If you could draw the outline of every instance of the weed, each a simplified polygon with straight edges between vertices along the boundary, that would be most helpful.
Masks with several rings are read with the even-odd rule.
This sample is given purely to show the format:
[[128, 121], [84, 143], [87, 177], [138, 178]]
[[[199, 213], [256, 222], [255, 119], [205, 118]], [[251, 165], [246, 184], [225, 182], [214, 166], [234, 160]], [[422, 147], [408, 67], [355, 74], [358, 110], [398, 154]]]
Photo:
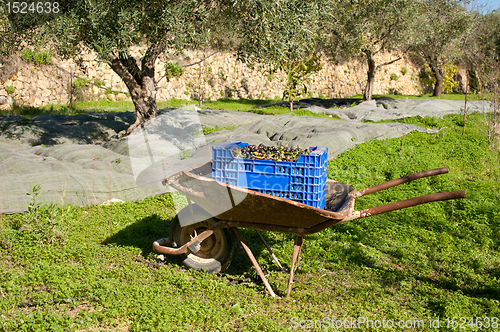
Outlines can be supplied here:
[[15, 87], [11, 86], [5, 86], [5, 91], [10, 95], [14, 94], [15, 90]]
[[78, 77], [78, 79], [77, 77], [73, 83], [73, 87], [76, 89], [80, 89], [86, 86], [90, 81], [87, 79]]
[[401, 72], [402, 75], [406, 75], [408, 71], [407, 67], [402, 67], [400, 72]]
[[180, 152], [177, 158], [181, 160], [186, 159], [191, 157], [191, 153], [187, 150], [183, 150], [185, 151]]
[[165, 67], [165, 76], [168, 82], [169, 81], [172, 79], [172, 78], [181, 76], [184, 72], [184, 68], [183, 68], [176, 62], [172, 63], [167, 63]]
[[104, 86], [105, 84], [105, 82], [101, 80], [97, 79], [94, 79], [93, 82], [94, 85], [98, 87]]
[[[23, 216], [23, 224], [21, 227], [22, 230], [28, 233], [32, 236], [39, 246], [50, 245], [57, 243], [61, 245], [64, 244], [65, 236], [63, 229], [63, 213], [64, 209], [60, 208], [54, 203], [48, 204], [41, 203], [37, 200], [41, 193], [41, 186], [37, 184], [32, 184], [27, 194], [31, 199], [27, 206], [27, 212]], [[66, 211], [71, 207], [65, 207]]]
[[24, 49], [22, 52], [22, 59], [26, 62], [33, 62], [36, 64], [52, 63], [52, 56], [50, 51], [49, 50], [37, 51], [33, 51], [28, 49]]
[[237, 127], [237, 125], [231, 125], [220, 127], [217, 125], [214, 127], [208, 126], [204, 126], [202, 129], [202, 131], [195, 134], [196, 135], [207, 134], [220, 131], [223, 130], [231, 130]]
[[396, 73], [392, 73], [390, 76], [390, 79], [393, 80], [398, 80], [398, 77]]

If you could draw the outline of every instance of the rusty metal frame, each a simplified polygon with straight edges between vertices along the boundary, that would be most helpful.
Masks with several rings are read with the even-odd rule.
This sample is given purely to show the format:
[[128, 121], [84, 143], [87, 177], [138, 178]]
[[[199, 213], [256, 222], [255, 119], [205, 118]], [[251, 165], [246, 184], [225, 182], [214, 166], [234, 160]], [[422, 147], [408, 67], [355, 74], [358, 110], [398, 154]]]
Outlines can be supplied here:
[[290, 295], [292, 287], [294, 277], [295, 269], [295, 264], [297, 261], [297, 269], [298, 267], [298, 263], [300, 256], [301, 249], [304, 241], [304, 237], [297, 235], [296, 234], [294, 245], [292, 256], [292, 263], [291, 263], [289, 279], [286, 298], [290, 298]]
[[[177, 255], [185, 253], [198, 245], [204, 240], [213, 234], [214, 230], [221, 228], [232, 228], [253, 264], [271, 296], [276, 297], [253, 254], [245, 242], [238, 228], [255, 229], [280, 268], [284, 270], [275, 257], [272, 251], [260, 233], [260, 230], [293, 234], [296, 234], [292, 257], [292, 261], [287, 292], [287, 297], [290, 296], [295, 271], [295, 264], [299, 259], [302, 246], [306, 235], [317, 233], [331, 226], [345, 222], [431, 202], [453, 199], [466, 198], [465, 190], [430, 194], [366, 209], [358, 211], [354, 211], [355, 200], [360, 197], [402, 184], [411, 181], [425, 177], [448, 173], [447, 167], [414, 173], [398, 179], [389, 181], [378, 185], [357, 191], [351, 190], [345, 200], [343, 205], [339, 207], [340, 212], [334, 212], [306, 206], [306, 208], [318, 212], [328, 219], [309, 228], [297, 227], [289, 227], [280, 225], [251, 222], [220, 220], [179, 248], [165, 247], [171, 243], [167, 238], [158, 240], [153, 243], [153, 250], [161, 254]], [[201, 179], [199, 175], [194, 174], [184, 171], [172, 176], [170, 181], [164, 182], [179, 188], [187, 196], [206, 199], [204, 193], [185, 188], [177, 181], [177, 176], [182, 173], [187, 174], [191, 177]], [[296, 206], [304, 205], [293, 201], [264, 194], [252, 192], [253, 195], [269, 196], [272, 200], [287, 201]], [[224, 184], [228, 188], [240, 190], [240, 188]], [[191, 209], [191, 200], [189, 205]]]

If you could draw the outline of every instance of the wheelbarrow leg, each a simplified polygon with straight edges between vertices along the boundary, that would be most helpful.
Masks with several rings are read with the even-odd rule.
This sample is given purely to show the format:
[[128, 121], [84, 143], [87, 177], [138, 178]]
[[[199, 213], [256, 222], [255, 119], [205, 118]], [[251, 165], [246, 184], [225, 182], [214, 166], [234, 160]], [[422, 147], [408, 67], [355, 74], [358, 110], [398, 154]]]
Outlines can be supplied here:
[[256, 232], [259, 236], [262, 241], [270, 253], [273, 259], [277, 264], [282, 271], [283, 272], [287, 272], [285, 268], [283, 267], [282, 266], [277, 258], [274, 254], [271, 248], [266, 241], [259, 230], [256, 230]]
[[290, 296], [294, 275], [295, 263], [299, 257], [302, 245], [303, 245], [304, 237], [297, 235], [296, 234], [295, 240], [292, 257], [292, 262], [290, 270], [290, 274], [287, 293], [287, 298], [291, 297]]
[[301, 253], [302, 245], [300, 245], [300, 246], [296, 262], [297, 262], [297, 265], [296, 270], [300, 269], [299, 268], [301, 257]]
[[276, 295], [269, 284], [267, 279], [263, 273], [262, 270], [259, 265], [250, 249], [246, 244], [241, 234], [237, 228], [233, 228], [233, 229], [237, 236], [240, 242], [253, 264], [265, 286], [268, 291], [272, 297], [276, 297]]

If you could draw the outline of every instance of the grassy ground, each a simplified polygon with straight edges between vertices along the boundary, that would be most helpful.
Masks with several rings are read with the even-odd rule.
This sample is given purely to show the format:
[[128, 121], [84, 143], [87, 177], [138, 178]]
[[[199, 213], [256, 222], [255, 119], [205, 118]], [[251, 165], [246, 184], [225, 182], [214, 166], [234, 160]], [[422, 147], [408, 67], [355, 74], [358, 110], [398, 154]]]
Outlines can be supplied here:
[[[61, 114], [68, 115], [73, 115], [94, 112], [104, 112], [108, 113], [119, 112], [134, 111], [134, 106], [132, 102], [126, 101], [113, 101], [104, 100], [98, 101], [75, 102], [70, 108], [66, 105], [50, 105], [41, 107], [21, 106], [14, 105], [13, 110], [0, 110], [0, 115], [18, 115], [30, 118], [39, 115]], [[202, 108], [213, 109], [217, 109], [229, 111], [239, 111], [250, 112], [258, 114], [275, 115], [286, 114], [290, 113], [289, 108], [272, 106], [262, 109], [256, 109], [253, 107], [277, 101], [277, 99], [254, 100], [248, 99], [233, 100], [231, 99], [221, 99], [217, 101], [203, 103]], [[159, 109], [192, 106], [198, 106], [198, 101], [190, 101], [175, 99], [163, 102], [158, 102]], [[292, 113], [297, 116], [307, 116], [331, 118], [328, 114], [315, 113], [305, 110], [294, 110]], [[337, 116], [333, 117], [339, 120]]]
[[[68, 105], [51, 105], [40, 107], [21, 106], [15, 105], [12, 110], [0, 110], [0, 115], [10, 114], [31, 117], [42, 114], [61, 114], [72, 115], [93, 112], [115, 112], [134, 111], [134, 104], [130, 101], [118, 101], [101, 100], [97, 101], [74, 102], [70, 108]], [[254, 109], [255, 106], [271, 103], [280, 100], [279, 98], [258, 100], [250, 99], [220, 99], [216, 101], [207, 101], [202, 104], [202, 108], [219, 109], [233, 111], [245, 111], [260, 114], [269, 114], [276, 115], [289, 113], [289, 109], [285, 107], [270, 107], [263, 109]], [[396, 99], [440, 99], [463, 100], [465, 96], [461, 94], [444, 94], [439, 97], [432, 97], [430, 93], [419, 96], [405, 95], [375, 95], [372, 97], [380, 97], [384, 96]], [[198, 106], [199, 102], [177, 99], [173, 99], [168, 101], [158, 102], [159, 109], [187, 106]], [[321, 116], [329, 117], [324, 115], [318, 115], [314, 113], [302, 110], [296, 110], [292, 113], [296, 115]], [[356, 95], [349, 98], [358, 98], [362, 99], [362, 95]], [[477, 99], [474, 95], [470, 95], [469, 99]]]
[[[500, 157], [498, 151], [491, 151], [476, 126], [467, 121], [465, 137], [461, 135], [462, 115], [449, 115], [442, 118], [409, 118], [401, 120], [426, 127], [445, 128], [436, 134], [412, 133], [400, 138], [364, 143], [328, 163], [328, 177], [353, 185], [357, 190], [419, 171], [446, 166], [450, 168], [449, 174], [422, 179], [358, 199], [356, 208], [361, 209], [435, 192], [467, 189], [468, 199], [432, 203], [345, 223], [307, 237], [291, 300], [271, 299], [258, 279], [227, 286], [228, 281], [257, 276], [242, 249], [226, 274], [210, 275], [184, 269], [174, 257], [168, 257], [163, 266], [154, 266], [143, 261], [156, 262], [151, 247], [153, 241], [166, 235], [175, 212], [172, 197], [168, 195], [108, 206], [40, 206], [34, 200], [28, 213], [0, 216], [0, 331], [132, 330], [137, 331], [279, 331], [296, 327], [308, 331], [310, 326], [330, 327], [335, 323], [353, 320], [360, 330], [376, 330], [377, 323], [402, 321], [407, 327], [399, 330], [431, 330], [428, 325], [439, 318], [440, 330], [450, 330], [460, 324], [470, 330], [481, 320], [484, 327], [498, 327], [500, 315]], [[285, 296], [287, 275], [280, 272], [253, 232], [243, 231], [245, 236], [278, 295]], [[267, 232], [266, 236], [281, 262], [289, 268], [293, 236]], [[372, 320], [371, 324], [359, 324], [363, 319]], [[471, 115], [476, 121], [481, 122], [481, 115]]]
[[[118, 101], [101, 100], [95, 101], [74, 102], [71, 106], [59, 104], [55, 105], [49, 105], [41, 107], [37, 107], [14, 105], [13, 109], [9, 110], [0, 110], [0, 115], [5, 115], [9, 114], [30, 117], [42, 114], [61, 114], [72, 115], [93, 112], [117, 112], [134, 111], [134, 104], [130, 101]], [[276, 101], [279, 99], [266, 99], [262, 100], [242, 99], [237, 100], [229, 99], [219, 99], [221, 100], [211, 102], [209, 101], [203, 103], [202, 108], [221, 109], [233, 111], [257, 111], [252, 109], [256, 106]], [[168, 101], [157, 102], [160, 109], [187, 106], [198, 106], [198, 101], [192, 101], [177, 99], [173, 99]], [[273, 112], [285, 113], [286, 108], [272, 107], [266, 111], [269, 115]]]

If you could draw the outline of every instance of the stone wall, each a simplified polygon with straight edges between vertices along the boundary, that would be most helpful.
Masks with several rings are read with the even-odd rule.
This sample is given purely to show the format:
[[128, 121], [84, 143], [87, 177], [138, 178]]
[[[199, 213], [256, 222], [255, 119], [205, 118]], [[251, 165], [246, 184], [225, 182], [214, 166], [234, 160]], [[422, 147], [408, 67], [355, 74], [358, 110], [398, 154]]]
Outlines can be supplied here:
[[[93, 54], [85, 54], [84, 59], [84, 70], [80, 69], [73, 61], [61, 61], [55, 58], [52, 64], [37, 65], [23, 62], [21, 66], [0, 84], [0, 102], [5, 108], [14, 100], [19, 104], [38, 106], [60, 103], [66, 104], [71, 99], [90, 99], [129, 100], [126, 87], [119, 77], [106, 64], [96, 61]], [[190, 66], [214, 52], [191, 51], [186, 53], [187, 57], [174, 59], [182, 65], [186, 65], [184, 74], [178, 78], [173, 78], [169, 83], [163, 76], [165, 72], [164, 63], [158, 60], [156, 66], [158, 85], [157, 102], [175, 98], [189, 100], [198, 98], [201, 93], [203, 100], [216, 100], [222, 98], [247, 98], [256, 99], [281, 97], [287, 79], [283, 73], [270, 74], [264, 70], [253, 70], [245, 64], [238, 62], [231, 53], [218, 53], [214, 54], [201, 63]], [[308, 97], [346, 97], [362, 93], [365, 85], [367, 66], [364, 62], [354, 60], [336, 66], [324, 60], [324, 66], [319, 72], [310, 77]], [[422, 94], [422, 86], [418, 77], [423, 67], [406, 58], [382, 68], [376, 76], [374, 94], [396, 93], [414, 95]], [[78, 89], [71, 89], [71, 85], [78, 77], [97, 84], [89, 84]], [[391, 54], [382, 54], [376, 59], [377, 63], [389, 61]], [[144, 53], [144, 49], [136, 48], [132, 50], [133, 56], [138, 58]]]

